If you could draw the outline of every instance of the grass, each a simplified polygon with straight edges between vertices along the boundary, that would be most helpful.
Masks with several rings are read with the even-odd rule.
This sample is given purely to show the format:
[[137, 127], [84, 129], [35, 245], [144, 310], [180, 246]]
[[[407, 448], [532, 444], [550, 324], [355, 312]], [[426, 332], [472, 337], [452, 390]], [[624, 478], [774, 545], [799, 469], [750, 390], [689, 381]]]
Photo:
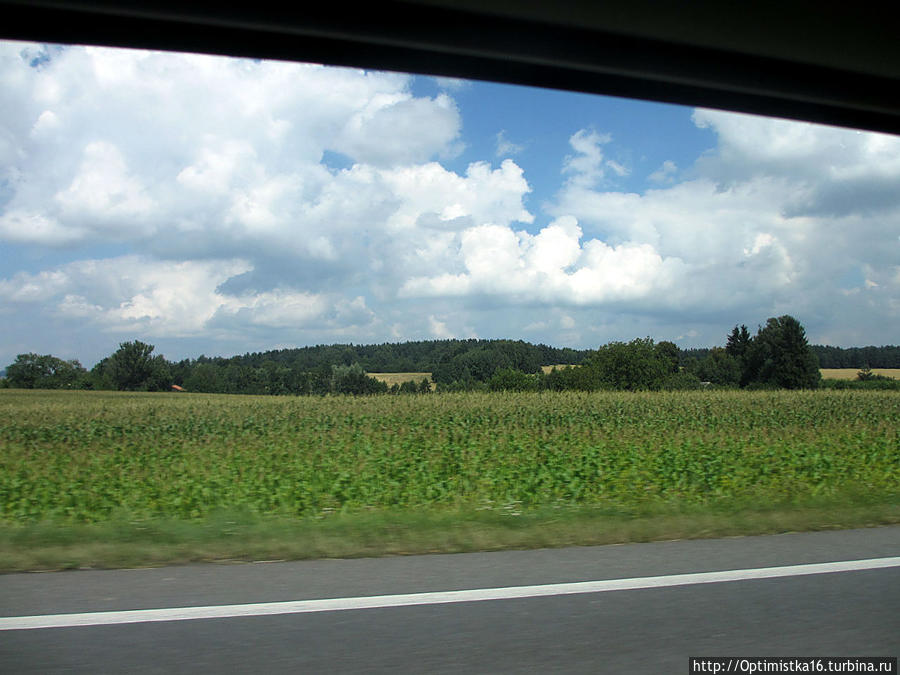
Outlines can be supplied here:
[[139, 567], [187, 563], [319, 559], [544, 548], [719, 537], [878, 526], [900, 523], [900, 505], [893, 503], [814, 503], [725, 510], [702, 510], [677, 513], [627, 513], [592, 508], [544, 509], [529, 511], [445, 511], [338, 513], [317, 520], [261, 516], [244, 512], [220, 513], [201, 520], [156, 519], [144, 520], [113, 519], [104, 523], [82, 524], [44, 522], [18, 526], [0, 525], [0, 572]]
[[900, 396], [891, 391], [474, 394], [311, 398], [3, 390], [0, 399], [0, 570], [125, 566], [201, 560], [333, 557], [594, 544], [900, 523]]

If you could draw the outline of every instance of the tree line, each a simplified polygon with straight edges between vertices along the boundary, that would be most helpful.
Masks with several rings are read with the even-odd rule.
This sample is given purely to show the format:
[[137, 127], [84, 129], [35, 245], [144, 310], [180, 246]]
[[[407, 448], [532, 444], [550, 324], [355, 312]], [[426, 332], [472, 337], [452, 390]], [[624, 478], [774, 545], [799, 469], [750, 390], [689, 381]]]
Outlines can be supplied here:
[[348, 366], [357, 363], [367, 372], [386, 373], [419, 372], [434, 372], [440, 364], [447, 363], [469, 352], [485, 352], [500, 362], [511, 362], [526, 367], [538, 367], [545, 364], [579, 364], [588, 356], [591, 350], [577, 350], [503, 339], [445, 339], [364, 345], [344, 344], [320, 345], [245, 354], [231, 357], [199, 357], [196, 361], [202, 363], [211, 362], [220, 365], [232, 365], [260, 367], [269, 362], [309, 371], [323, 364]]
[[612, 342], [593, 352], [580, 366], [554, 370], [545, 375], [529, 376], [508, 371], [498, 371], [487, 384], [490, 389], [613, 390], [682, 390], [713, 386], [736, 388], [813, 389], [818, 387], [821, 379], [818, 361], [807, 341], [804, 329], [798, 320], [788, 315], [770, 318], [753, 336], [745, 325], [736, 326], [727, 337], [725, 346], [711, 348], [701, 357], [689, 357], [672, 343], [665, 341], [655, 343], [651, 338], [637, 339], [627, 343]]
[[[888, 345], [844, 348], [825, 345], [809, 345], [812, 352], [817, 358], [821, 369], [836, 369], [851, 368], [855, 369], [876, 368], [891, 369], [900, 368], [900, 346]], [[691, 348], [681, 350], [683, 364], [704, 359], [714, 348]]]
[[[358, 363], [348, 365], [323, 363], [309, 371], [281, 365], [274, 361], [264, 361], [260, 367], [216, 363], [209, 360], [169, 362], [162, 356], [153, 354], [155, 346], [138, 341], [121, 343], [118, 350], [88, 371], [76, 360], [64, 361], [50, 355], [22, 354], [6, 369], [5, 386], [18, 388], [115, 390], [126, 391], [166, 391], [174, 389], [211, 393], [270, 394], [363, 394], [386, 393], [390, 391], [386, 384], [368, 376]], [[420, 384], [413, 383], [416, 392], [422, 388]], [[407, 385], [402, 392], [410, 390]]]
[[[850, 359], [879, 355], [873, 367], [895, 367], [882, 365], [899, 347], [846, 349], [809, 346], [803, 327], [793, 316], [771, 317], [753, 336], [745, 325], [735, 326], [721, 348], [681, 350], [672, 342], [641, 338], [626, 342], [612, 342], [594, 350], [577, 350], [510, 340], [439, 340], [373, 345], [323, 345], [223, 357], [201, 357], [172, 362], [154, 353], [154, 346], [138, 341], [126, 342], [88, 371], [76, 360], [66, 361], [50, 355], [20, 354], [8, 368], [0, 386], [23, 388], [56, 388], [140, 391], [167, 391], [175, 386], [193, 392], [287, 395], [426, 393], [433, 391], [427, 379], [390, 386], [368, 375], [372, 372], [430, 372], [438, 391], [646, 390], [695, 389], [705, 386], [752, 388], [814, 388], [820, 385], [818, 349], [826, 349], [828, 356], [864, 369], [871, 365]], [[544, 373], [541, 366], [563, 366]]]
[[279, 350], [226, 357], [201, 357], [171, 362], [153, 353], [154, 346], [138, 341], [122, 343], [115, 353], [103, 359], [88, 372], [77, 360], [65, 361], [51, 355], [21, 354], [6, 370], [6, 377], [0, 384], [18, 388], [52, 388], [146, 391], [164, 391], [175, 385], [193, 392], [259, 394], [316, 394], [423, 393], [432, 389], [429, 381], [412, 380], [391, 386], [368, 376], [368, 372], [431, 372], [436, 381], [448, 385], [453, 381], [484, 382], [499, 368], [522, 369], [530, 373], [537, 372], [544, 363], [579, 363], [591, 352], [511, 340], [452, 339], [371, 345], [336, 344]]

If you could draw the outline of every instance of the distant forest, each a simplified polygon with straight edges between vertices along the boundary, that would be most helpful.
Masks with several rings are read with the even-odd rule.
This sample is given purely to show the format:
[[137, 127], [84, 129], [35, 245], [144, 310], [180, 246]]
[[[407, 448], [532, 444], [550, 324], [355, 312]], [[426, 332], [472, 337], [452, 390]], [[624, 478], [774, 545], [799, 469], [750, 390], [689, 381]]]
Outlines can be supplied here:
[[455, 360], [471, 358], [473, 354], [490, 355], [495, 367], [512, 367], [528, 372], [536, 372], [543, 365], [566, 364], [574, 365], [582, 363], [592, 351], [553, 347], [543, 344], [534, 345], [525, 341], [473, 339], [446, 339], [369, 345], [338, 344], [314, 346], [246, 354], [227, 358], [201, 356], [197, 359], [179, 363], [214, 363], [218, 365], [231, 365], [260, 367], [267, 361], [307, 370], [323, 365], [350, 365], [357, 363], [367, 372], [383, 373], [432, 372]]
[[257, 394], [400, 393], [423, 393], [431, 390], [430, 384], [422, 382], [423, 377], [390, 388], [367, 375], [371, 373], [431, 373], [433, 382], [448, 386], [457, 382], [457, 388], [473, 388], [474, 383], [484, 383], [500, 369], [533, 375], [540, 373], [542, 365], [580, 365], [592, 351], [553, 347], [510, 340], [451, 339], [369, 345], [337, 344], [277, 350], [226, 357], [201, 357], [171, 362], [153, 353], [154, 347], [138, 341], [122, 343], [115, 353], [103, 359], [88, 372], [77, 360], [65, 361], [51, 355], [21, 354], [6, 369], [6, 377], [0, 381], [0, 386], [20, 388], [123, 390], [162, 391], [177, 386], [192, 392]]
[[[818, 368], [900, 368], [900, 346], [847, 348], [807, 345], [803, 327], [791, 316], [771, 318], [753, 337], [745, 326], [733, 328], [725, 347], [681, 350], [674, 343], [643, 338], [626, 343], [613, 342], [593, 350], [578, 350], [512, 340], [452, 339], [370, 345], [336, 344], [277, 350], [226, 357], [201, 357], [171, 362], [153, 352], [155, 347], [138, 341], [122, 343], [117, 351], [87, 371], [77, 360], [64, 361], [51, 355], [20, 354], [0, 381], [1, 387], [160, 391], [180, 388], [191, 392], [262, 394], [322, 394], [429, 393], [433, 387], [422, 375], [391, 387], [371, 377], [370, 373], [430, 373], [438, 391], [479, 390], [635, 390], [694, 389], [703, 386], [754, 388], [814, 388], [821, 385]], [[581, 366], [542, 373], [542, 366]], [[866, 386], [894, 386], [900, 382], [867, 382]], [[869, 379], [888, 380], [882, 377], [866, 374]]]

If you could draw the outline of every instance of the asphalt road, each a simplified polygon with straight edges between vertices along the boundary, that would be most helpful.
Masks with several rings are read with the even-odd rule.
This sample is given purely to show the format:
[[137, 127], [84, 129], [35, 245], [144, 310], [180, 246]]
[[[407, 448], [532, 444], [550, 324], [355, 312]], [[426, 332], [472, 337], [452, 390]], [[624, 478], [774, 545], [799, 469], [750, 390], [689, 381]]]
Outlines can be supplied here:
[[[687, 673], [688, 656], [897, 656], [900, 651], [900, 566], [883, 569], [541, 597], [294, 614], [0, 631], [0, 673], [340, 672], [479, 673], [536, 672]], [[634, 578], [900, 556], [900, 526], [860, 530], [534, 551], [234, 565], [205, 565], [137, 570], [93, 571], [0, 576], [0, 616], [48, 615], [356, 597]]]

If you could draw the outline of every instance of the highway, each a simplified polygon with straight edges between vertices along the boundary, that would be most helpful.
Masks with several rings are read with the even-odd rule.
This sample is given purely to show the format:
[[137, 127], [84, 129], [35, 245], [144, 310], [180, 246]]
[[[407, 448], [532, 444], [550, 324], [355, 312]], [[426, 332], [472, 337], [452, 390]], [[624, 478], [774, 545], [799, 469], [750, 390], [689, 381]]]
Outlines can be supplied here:
[[[483, 673], [687, 673], [689, 656], [898, 656], [900, 648], [900, 527], [547, 550], [343, 560], [200, 565], [132, 570], [0, 575], [0, 672], [16, 673], [330, 672]], [[31, 628], [24, 617], [39, 617], [38, 623], [68, 627]], [[846, 561], [843, 572], [820, 564]], [[165, 614], [133, 611], [157, 609], [173, 610]], [[473, 594], [444, 593], [477, 589]]]

